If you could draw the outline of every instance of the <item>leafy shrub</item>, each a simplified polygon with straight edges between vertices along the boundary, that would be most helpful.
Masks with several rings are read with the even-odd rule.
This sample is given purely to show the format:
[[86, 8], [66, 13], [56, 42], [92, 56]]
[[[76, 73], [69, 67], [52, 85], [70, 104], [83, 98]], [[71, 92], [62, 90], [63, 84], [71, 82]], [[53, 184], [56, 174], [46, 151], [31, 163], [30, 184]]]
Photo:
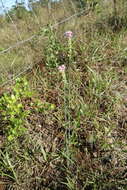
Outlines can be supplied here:
[[55, 68], [59, 66], [60, 65], [59, 60], [59, 56], [61, 49], [62, 51], [62, 47], [61, 45], [56, 37], [55, 33], [54, 32], [50, 26], [49, 28], [44, 31], [45, 36], [48, 37], [48, 42], [47, 46], [44, 51], [45, 51], [46, 65], [51, 68]]
[[[5, 134], [7, 137], [8, 141], [12, 141], [16, 138], [19, 137], [24, 134], [24, 133], [27, 129], [24, 127], [26, 122], [27, 118], [33, 111], [37, 113], [41, 112], [48, 113], [46, 112], [54, 109], [54, 105], [47, 102], [43, 102], [37, 98], [33, 98], [32, 100], [33, 93], [30, 91], [28, 83], [26, 79], [24, 78], [20, 78], [22, 79], [17, 79], [16, 82], [15, 86], [13, 88], [11, 93], [5, 93], [0, 99], [0, 113], [2, 117], [2, 121], [4, 122], [4, 126], [3, 130]], [[25, 100], [30, 98], [31, 102], [27, 109], [26, 109], [25, 105], [26, 103]]]
[[3, 129], [6, 135], [8, 140], [11, 141], [20, 136], [26, 131], [26, 128], [24, 127], [25, 121], [28, 115], [29, 115], [29, 111], [24, 109], [24, 106], [21, 99], [29, 97], [31, 96], [31, 92], [29, 90], [27, 81], [24, 79], [17, 79], [16, 83], [12, 90], [12, 93], [6, 93], [1, 97], [0, 102], [0, 111], [3, 121], [5, 121], [6, 124], [4, 129]]

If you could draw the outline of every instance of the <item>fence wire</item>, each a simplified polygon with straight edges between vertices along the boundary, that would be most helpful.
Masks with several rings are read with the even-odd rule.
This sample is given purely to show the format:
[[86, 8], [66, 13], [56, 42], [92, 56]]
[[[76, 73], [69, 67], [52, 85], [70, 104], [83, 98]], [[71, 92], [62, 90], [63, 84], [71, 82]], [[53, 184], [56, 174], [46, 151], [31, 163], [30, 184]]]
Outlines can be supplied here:
[[[48, 13], [45, 18], [48, 22], [45, 24], [41, 23], [40, 17], [39, 17], [42, 13], [41, 12], [42, 11], [40, 7], [39, 7], [38, 11], [40, 11], [40, 14], [36, 13], [36, 7], [33, 8], [32, 13], [36, 19], [38, 28], [37, 26], [38, 31], [35, 31], [34, 34], [29, 37], [25, 39], [23, 39], [23, 35], [20, 31], [20, 25], [19, 27], [16, 19], [8, 12], [7, 12], [2, 0], [1, 0], [3, 7], [4, 10], [9, 18], [11, 22], [11, 24], [9, 22], [8, 27], [11, 25], [16, 29], [14, 33], [14, 35], [19, 34], [20, 34], [20, 40], [17, 41], [19, 42], [14, 43], [8, 47], [1, 50], [0, 53], [0, 86], [3, 86], [9, 83], [14, 80], [18, 77], [24, 74], [29, 70], [33, 68], [34, 64], [33, 51], [32, 53], [31, 45], [34, 46], [34, 40], [38, 41], [39, 44], [41, 42], [40, 41], [44, 40], [45, 37], [38, 35], [38, 33], [40, 29], [40, 25], [42, 24], [41, 30], [45, 29], [46, 26], [47, 28], [47, 24], [51, 24], [51, 27], [54, 28], [58, 27], [58, 26], [68, 22], [74, 18], [83, 15], [81, 14], [86, 14], [90, 11], [89, 10], [76, 8], [75, 4], [74, 4], [73, 0], [69, 0], [68, 3], [66, 0], [60, 1], [62, 2], [57, 4], [57, 3], [47, 7]], [[60, 9], [64, 12], [62, 13], [58, 13], [60, 5], [64, 9]], [[9, 37], [9, 33], [8, 35], [8, 39], [6, 43], [5, 44], [13, 38], [13, 35]], [[34, 23], [28, 23], [29, 27]], [[43, 10], [47, 8], [45, 6], [45, 8]], [[60, 14], [59, 16], [56, 14]], [[37, 4], [33, 5], [36, 6]]]

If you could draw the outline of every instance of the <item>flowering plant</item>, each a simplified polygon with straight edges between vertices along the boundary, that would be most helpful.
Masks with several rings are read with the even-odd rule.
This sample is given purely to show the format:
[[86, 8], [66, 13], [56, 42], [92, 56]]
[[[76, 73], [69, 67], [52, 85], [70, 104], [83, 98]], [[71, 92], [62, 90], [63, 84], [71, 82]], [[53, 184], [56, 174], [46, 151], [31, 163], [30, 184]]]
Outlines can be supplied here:
[[62, 65], [58, 67], [58, 70], [61, 72], [65, 72], [65, 67], [66, 69], [65, 65]]
[[65, 65], [62, 65], [58, 67], [59, 72], [62, 74], [63, 80], [66, 85], [67, 80], [66, 82], [66, 78], [65, 69], [66, 69]]
[[65, 36], [70, 39], [73, 37], [73, 32], [71, 31], [67, 31], [66, 33], [65, 31]]

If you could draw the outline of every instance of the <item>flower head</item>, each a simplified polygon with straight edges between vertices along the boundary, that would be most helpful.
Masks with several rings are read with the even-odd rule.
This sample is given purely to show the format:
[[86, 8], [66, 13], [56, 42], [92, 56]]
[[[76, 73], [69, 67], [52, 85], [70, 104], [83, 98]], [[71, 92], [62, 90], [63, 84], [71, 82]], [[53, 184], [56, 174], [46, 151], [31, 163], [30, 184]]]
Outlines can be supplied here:
[[73, 32], [71, 31], [67, 31], [66, 33], [65, 31], [65, 36], [68, 38], [72, 38], [73, 36]]
[[64, 66], [66, 65], [62, 65], [58, 67], [58, 69], [60, 72], [64, 72], [66, 67]]

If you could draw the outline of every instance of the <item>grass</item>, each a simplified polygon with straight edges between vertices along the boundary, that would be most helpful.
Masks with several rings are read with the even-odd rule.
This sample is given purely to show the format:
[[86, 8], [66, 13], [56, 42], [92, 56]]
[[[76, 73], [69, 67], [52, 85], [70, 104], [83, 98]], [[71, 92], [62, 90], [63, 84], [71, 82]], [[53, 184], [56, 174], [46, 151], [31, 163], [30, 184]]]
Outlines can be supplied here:
[[[45, 32], [46, 39], [44, 41], [41, 35], [39, 41], [35, 40], [21, 48], [16, 49], [7, 54], [0, 56], [1, 72], [1, 83], [6, 80], [9, 74], [13, 76], [18, 73], [31, 64], [35, 64], [32, 70], [28, 71], [25, 75], [25, 79], [21, 79], [1, 88], [0, 105], [0, 118], [1, 122], [0, 135], [0, 169], [1, 183], [7, 184], [7, 189], [11, 188], [15, 190], [23, 190], [27, 189], [32, 190], [110, 190], [126, 190], [127, 157], [126, 132], [127, 134], [126, 102], [127, 98], [126, 93], [126, 75], [127, 71], [126, 58], [126, 26], [115, 33], [106, 21], [104, 29], [99, 27], [97, 23], [102, 21], [100, 16], [96, 11], [92, 11], [86, 16], [77, 17], [73, 21], [62, 25], [52, 30], [50, 25]], [[7, 33], [11, 30], [12, 25], [9, 23], [3, 27], [5, 32], [1, 38], [1, 47], [4, 48]], [[20, 20], [16, 20], [20, 28], [26, 20], [31, 21], [34, 17], [26, 17]], [[73, 38], [69, 39], [63, 35], [68, 30], [73, 30], [74, 34]], [[32, 32], [38, 30], [37, 25], [31, 26]], [[60, 72], [58, 66], [65, 65], [65, 70]], [[24, 30], [23, 36], [29, 36], [28, 30]], [[42, 10], [38, 5], [39, 15]], [[12, 139], [8, 138], [11, 133]], [[27, 130], [21, 132], [22, 128]], [[23, 113], [27, 113], [24, 118]], [[18, 122], [22, 119], [22, 123]]]

